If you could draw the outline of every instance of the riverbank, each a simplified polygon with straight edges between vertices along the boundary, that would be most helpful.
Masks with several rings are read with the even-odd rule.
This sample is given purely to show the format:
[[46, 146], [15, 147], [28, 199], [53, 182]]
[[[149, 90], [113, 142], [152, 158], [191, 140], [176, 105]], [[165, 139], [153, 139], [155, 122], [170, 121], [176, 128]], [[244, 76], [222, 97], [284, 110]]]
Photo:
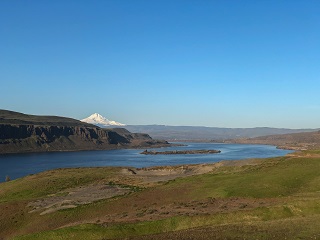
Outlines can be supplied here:
[[287, 156], [265, 159], [257, 159], [233, 161], [223, 161], [212, 164], [186, 165], [163, 167], [141, 168], [109, 167], [56, 169], [0, 184], [0, 235], [6, 239], [88, 239], [121, 239], [125, 238], [142, 239], [181, 239], [181, 236], [190, 236], [194, 239], [208, 239], [214, 235], [216, 239], [233, 239], [244, 235], [247, 239], [264, 237], [266, 239], [279, 238], [296, 239], [315, 238], [319, 236], [320, 211], [318, 206], [320, 201], [318, 168], [320, 168], [319, 151], [305, 151]]
[[272, 146], [249, 145], [239, 144], [214, 144], [188, 143], [188, 146], [171, 146], [164, 149], [151, 149], [143, 148], [149, 151], [171, 151], [177, 153], [174, 151], [191, 151], [199, 149], [206, 150], [218, 149], [222, 152], [218, 154], [164, 154], [148, 155], [140, 154], [142, 150], [134, 149], [117, 149], [109, 151], [94, 151], [43, 153], [14, 154], [6, 155], [0, 155], [0, 165], [2, 166], [0, 170], [0, 182], [5, 181], [5, 176], [9, 175], [11, 179], [14, 179], [28, 175], [52, 169], [60, 168], [77, 167], [110, 166], [125, 166], [138, 167], [164, 166], [188, 164], [196, 164], [217, 162], [223, 160], [237, 160], [253, 158], [265, 158], [270, 157], [283, 156], [292, 151], [279, 150]]

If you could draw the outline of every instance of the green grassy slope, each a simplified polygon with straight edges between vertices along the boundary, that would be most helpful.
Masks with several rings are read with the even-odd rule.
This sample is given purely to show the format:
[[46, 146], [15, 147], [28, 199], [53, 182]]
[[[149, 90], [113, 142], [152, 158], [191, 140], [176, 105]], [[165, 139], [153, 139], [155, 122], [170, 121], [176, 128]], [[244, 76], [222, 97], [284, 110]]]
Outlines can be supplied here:
[[[6, 183], [0, 184], [0, 210], [4, 210], [0, 218], [0, 232], [15, 239], [108, 239], [132, 237], [138, 239], [204, 239], [213, 238], [220, 239], [229, 238], [233, 239], [242, 238], [270, 239], [284, 236], [288, 239], [313, 239], [320, 236], [320, 159], [315, 152], [305, 152], [299, 156], [275, 158], [263, 160], [256, 165], [220, 167], [210, 173], [201, 175], [177, 179], [117, 198], [95, 202], [72, 209], [58, 211], [50, 214], [28, 213], [25, 205], [31, 200], [47, 196], [63, 188], [84, 185], [95, 182], [103, 182], [114, 181], [120, 183], [139, 184], [126, 179], [119, 178], [117, 174], [118, 169], [109, 168], [67, 169], [47, 172]], [[126, 215], [135, 217], [129, 219]]]

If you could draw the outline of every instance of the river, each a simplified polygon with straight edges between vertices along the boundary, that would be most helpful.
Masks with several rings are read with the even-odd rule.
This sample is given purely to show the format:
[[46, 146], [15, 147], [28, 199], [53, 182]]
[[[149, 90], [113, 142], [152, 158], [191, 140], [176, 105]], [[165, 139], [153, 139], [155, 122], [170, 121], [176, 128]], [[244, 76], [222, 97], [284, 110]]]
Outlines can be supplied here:
[[263, 158], [283, 156], [293, 151], [278, 149], [275, 146], [265, 145], [235, 144], [203, 143], [191, 143], [181, 143], [187, 146], [172, 147], [157, 149], [148, 149], [149, 152], [153, 150], [160, 151], [210, 149], [220, 150], [222, 153], [212, 154], [200, 154], [178, 155], [143, 155], [139, 153], [145, 149], [128, 149], [101, 151], [62, 152], [39, 153], [17, 154], [0, 155], [0, 182], [4, 181], [7, 175], [14, 179], [25, 176], [29, 174], [33, 174], [47, 170], [59, 168], [82, 167], [117, 166], [143, 167], [173, 165], [188, 164], [211, 163], [218, 162], [222, 160], [239, 160], [253, 158]]

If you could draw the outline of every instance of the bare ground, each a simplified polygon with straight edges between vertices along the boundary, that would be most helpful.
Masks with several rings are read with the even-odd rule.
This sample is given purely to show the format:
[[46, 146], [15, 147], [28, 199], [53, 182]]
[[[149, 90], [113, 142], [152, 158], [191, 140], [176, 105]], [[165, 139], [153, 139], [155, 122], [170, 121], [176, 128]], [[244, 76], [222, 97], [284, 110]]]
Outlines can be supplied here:
[[92, 185], [81, 187], [74, 188], [63, 191], [43, 199], [40, 199], [29, 203], [27, 206], [33, 208], [29, 213], [36, 212], [40, 212], [40, 216], [41, 215], [57, 211], [62, 209], [73, 208], [83, 204], [87, 204], [98, 200], [110, 198], [128, 193], [131, 191], [130, 188], [126, 188], [118, 186], [110, 186], [103, 184], [95, 184], [97, 185]]
[[[87, 204], [103, 199], [107, 199], [133, 192], [130, 188], [119, 185], [111, 185], [108, 183], [103, 182], [91, 185], [78, 187], [65, 190], [38, 200], [30, 202], [27, 206], [32, 209], [28, 212], [39, 212], [41, 215], [54, 212], [63, 209], [74, 208], [80, 205]], [[259, 160], [252, 159], [245, 161], [224, 161], [212, 164], [185, 165], [177, 166], [170, 166], [143, 168], [124, 168], [120, 170], [120, 175], [116, 181], [120, 179], [142, 186], [150, 186], [178, 178], [207, 173], [222, 166], [239, 166], [256, 164]], [[200, 202], [186, 203], [183, 208], [182, 205], [164, 207], [160, 209], [151, 209], [144, 211], [138, 219], [142, 217], [146, 215], [168, 215], [185, 214], [190, 215], [227, 209], [238, 208], [245, 208], [253, 204], [255, 208], [257, 204], [247, 200], [233, 199], [226, 200], [210, 199], [206, 202]], [[126, 215], [124, 219], [129, 220], [137, 219], [135, 210], [132, 216]], [[108, 219], [123, 219], [122, 215], [117, 216], [109, 216], [104, 220], [108, 222]]]

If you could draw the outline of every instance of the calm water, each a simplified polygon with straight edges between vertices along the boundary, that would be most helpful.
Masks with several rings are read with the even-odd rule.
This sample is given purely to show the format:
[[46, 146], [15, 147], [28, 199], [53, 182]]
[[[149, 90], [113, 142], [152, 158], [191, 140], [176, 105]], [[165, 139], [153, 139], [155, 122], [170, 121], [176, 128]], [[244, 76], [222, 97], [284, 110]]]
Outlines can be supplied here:
[[14, 179], [46, 170], [58, 168], [73, 167], [86, 167], [109, 166], [122, 166], [143, 167], [167, 165], [192, 164], [201, 163], [211, 163], [223, 160], [232, 160], [254, 158], [262, 158], [282, 156], [293, 151], [276, 149], [276, 147], [267, 145], [228, 144], [206, 143], [182, 143], [188, 146], [174, 147], [156, 149], [156, 151], [181, 150], [204, 149], [212, 149], [221, 150], [221, 153], [215, 154], [177, 155], [145, 155], [139, 154], [142, 150], [131, 149], [103, 151], [62, 152], [52, 153], [19, 154], [7, 155], [0, 155], [0, 182], [4, 181], [6, 175], [9, 175], [11, 179]]

